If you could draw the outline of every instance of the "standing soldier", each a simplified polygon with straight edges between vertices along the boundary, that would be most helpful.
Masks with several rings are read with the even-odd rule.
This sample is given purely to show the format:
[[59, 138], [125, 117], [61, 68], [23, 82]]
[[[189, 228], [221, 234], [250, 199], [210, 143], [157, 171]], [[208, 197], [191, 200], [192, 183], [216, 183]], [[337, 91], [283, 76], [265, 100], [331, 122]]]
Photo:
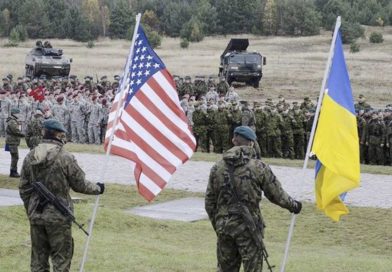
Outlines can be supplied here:
[[179, 97], [184, 97], [182, 96], [186, 94], [190, 95], [193, 95], [194, 93], [194, 87], [191, 81], [191, 77], [186, 75], [184, 83], [181, 84], [180, 93], [179, 92]]
[[10, 177], [14, 177], [16, 178], [20, 177], [20, 176], [17, 170], [17, 166], [19, 158], [18, 147], [20, 144], [20, 139], [26, 136], [21, 132], [20, 125], [18, 120], [20, 116], [20, 110], [17, 108], [12, 108], [10, 112], [11, 114], [7, 119], [6, 138], [6, 142], [7, 148], [11, 154]]
[[391, 165], [392, 167], [392, 113], [390, 110], [389, 113], [385, 120], [386, 126], [386, 147], [387, 153], [389, 160], [389, 165]]
[[280, 131], [282, 120], [281, 115], [278, 113], [275, 107], [271, 107], [267, 112], [266, 132], [267, 140], [267, 151], [268, 149], [267, 155], [271, 156], [272, 157], [281, 158], [282, 156], [281, 143], [281, 129]]
[[381, 120], [379, 120], [377, 112], [373, 111], [371, 115], [371, 119], [366, 127], [365, 132], [365, 142], [368, 147], [369, 163], [373, 165], [383, 165], [383, 146], [384, 148], [386, 130], [385, 125]]
[[34, 148], [39, 145], [39, 144], [42, 140], [43, 134], [43, 127], [44, 113], [42, 109], [37, 109], [35, 112], [34, 117], [27, 123], [26, 134], [25, 138], [27, 146], [32, 150]]
[[246, 101], [242, 101], [242, 108], [241, 106], [242, 118], [241, 125], [244, 126], [248, 126], [254, 130], [255, 131], [256, 131], [255, 122], [256, 122], [254, 113], [252, 109], [250, 107], [248, 102]]
[[90, 113], [88, 121], [88, 136], [89, 142], [90, 144], [94, 144], [94, 143], [98, 145], [100, 144], [100, 121], [102, 118], [102, 112], [101, 105], [97, 103], [97, 97], [93, 95], [92, 99], [92, 103], [89, 107], [89, 113]]
[[68, 126], [70, 117], [69, 110], [65, 105], [64, 102], [64, 97], [62, 96], [58, 96], [56, 99], [57, 103], [52, 108], [52, 112], [53, 118], [54, 118], [60, 122], [66, 129], [68, 132], [69, 128]]
[[20, 110], [20, 119], [19, 121], [21, 125], [21, 129], [22, 133], [25, 133], [27, 124], [28, 118], [32, 109], [31, 108], [30, 104], [29, 104], [25, 95], [26, 94], [22, 92], [20, 95], [19, 100], [18, 107]]
[[32, 189], [32, 184], [39, 181], [58, 199], [73, 212], [73, 205], [70, 193], [70, 189], [83, 194], [97, 195], [104, 193], [105, 186], [101, 183], [96, 184], [86, 181], [85, 174], [76, 161], [73, 155], [63, 149], [66, 130], [59, 121], [51, 119], [44, 122], [45, 129], [43, 142], [29, 152], [24, 160], [19, 187], [20, 196], [23, 201], [30, 225], [31, 247], [31, 260], [30, 267], [31, 271], [50, 271], [50, 264], [51, 263], [53, 267], [53, 271], [70, 271], [70, 268], [74, 250], [74, 245], [72, 235], [72, 221], [67, 217], [53, 205], [42, 200], [38, 193]]
[[358, 102], [354, 105], [355, 111], [364, 110], [366, 112], [371, 110], [372, 108], [366, 101], [366, 99], [364, 95], [362, 94], [360, 94], [358, 98]]
[[303, 102], [301, 103], [300, 108], [302, 110], [308, 110], [315, 109], [315, 105], [313, 103], [310, 99], [309, 97], [305, 97]]
[[0, 89], [0, 137], [5, 137], [6, 133], [6, 122], [7, 118], [9, 115], [11, 107], [11, 103], [9, 99], [6, 96], [6, 91]]
[[225, 96], [225, 100], [230, 103], [236, 102], [236, 104], [239, 100], [239, 96], [237, 92], [235, 90], [233, 86], [230, 86], [228, 90], [228, 91]]
[[[295, 159], [294, 146], [293, 132], [292, 128], [295, 121], [293, 117], [289, 112], [289, 109], [286, 109], [281, 112], [282, 117], [281, 133], [282, 149], [283, 158]], [[279, 106], [282, 107], [282, 105]]]
[[294, 146], [295, 158], [298, 159], [304, 159], [305, 154], [305, 128], [304, 130], [305, 119], [302, 112], [296, 104], [293, 108], [293, 114], [294, 120], [292, 124], [293, 133], [294, 141]]
[[207, 107], [204, 103], [200, 102], [196, 105], [196, 106], [192, 116], [193, 126], [193, 132], [195, 135], [196, 140], [201, 152], [207, 152], [208, 148], [207, 129]]
[[216, 124], [215, 121], [215, 115], [217, 110], [217, 106], [214, 104], [212, 100], [211, 100], [207, 102], [207, 116], [206, 114], [207, 120], [207, 151], [209, 154], [210, 150], [210, 145], [211, 141], [214, 147], [215, 148], [216, 143], [215, 134], [214, 132]]
[[357, 122], [358, 136], [360, 144], [360, 161], [361, 163], [365, 163], [367, 161], [366, 158], [366, 148], [364, 136], [365, 136], [366, 124], [366, 120], [363, 118], [364, 110], [359, 110], [359, 111], [357, 114]]
[[223, 95], [225, 96], [228, 91], [230, 87], [225, 78], [226, 77], [221, 76], [218, 84], [217, 85], [217, 91], [219, 95]]
[[100, 123], [101, 131], [100, 135], [101, 143], [103, 143], [105, 138], [106, 131], [108, 122], [109, 112], [110, 108], [106, 98], [102, 99], [101, 104], [102, 105], [101, 112], [102, 112], [101, 117]]
[[241, 261], [245, 272], [262, 272], [264, 254], [265, 249], [263, 241], [265, 224], [260, 211], [260, 204], [263, 194], [273, 203], [296, 214], [300, 213], [302, 206], [301, 202], [295, 200], [286, 193], [268, 165], [258, 159], [254, 159], [253, 143], [256, 139], [255, 133], [250, 127], [239, 126], [234, 132], [233, 142], [235, 146], [223, 154], [223, 159], [217, 162], [211, 169], [205, 196], [205, 208], [217, 237], [217, 247], [218, 271], [240, 272]]
[[86, 108], [83, 102], [79, 101], [81, 100], [81, 95], [76, 93], [73, 97], [74, 100], [71, 106], [70, 110], [72, 138], [72, 142], [76, 143], [80, 143], [84, 144], [86, 140], [85, 136], [84, 123], [84, 117], [86, 113]]
[[254, 112], [256, 123], [255, 121], [257, 139], [261, 152], [261, 156], [264, 157], [267, 155], [267, 141], [265, 127], [266, 129], [267, 116], [265, 112], [264, 110], [263, 112], [262, 106], [260, 102], [254, 102]]
[[276, 105], [277, 108], [282, 107], [283, 110], [289, 109], [290, 108], [290, 104], [286, 102], [284, 97], [283, 95], [279, 95], [278, 98], [278, 103]]
[[215, 87], [211, 87], [207, 93], [206, 92], [206, 97], [207, 101], [213, 101], [214, 105], [215, 104], [218, 102], [219, 98], [219, 94], [216, 92]]
[[226, 107], [224, 101], [223, 101], [218, 104], [218, 110], [215, 114], [214, 116], [215, 122], [214, 120], [215, 125], [214, 134], [215, 134], [214, 138], [215, 138], [214, 152], [217, 153], [222, 153], [227, 150], [229, 149], [229, 132], [230, 128], [229, 125], [231, 122], [230, 118], [229, 113], [226, 109]]
[[[236, 127], [241, 126], [242, 118], [242, 113], [238, 105], [237, 101], [232, 101], [231, 104], [231, 106], [229, 110], [229, 113], [231, 124], [229, 124], [230, 126], [229, 139], [232, 139], [234, 135], [234, 131]], [[232, 147], [232, 144], [229, 145]]]

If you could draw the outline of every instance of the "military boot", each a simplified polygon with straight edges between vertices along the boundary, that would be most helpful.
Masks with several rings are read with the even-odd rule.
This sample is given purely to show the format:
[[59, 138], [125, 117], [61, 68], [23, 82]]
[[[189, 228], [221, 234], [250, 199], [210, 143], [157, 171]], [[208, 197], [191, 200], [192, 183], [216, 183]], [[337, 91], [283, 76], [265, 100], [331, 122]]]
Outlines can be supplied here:
[[15, 178], [19, 178], [20, 176], [18, 172], [16, 171], [18, 170], [11, 169], [10, 172], [10, 176], [9, 177]]

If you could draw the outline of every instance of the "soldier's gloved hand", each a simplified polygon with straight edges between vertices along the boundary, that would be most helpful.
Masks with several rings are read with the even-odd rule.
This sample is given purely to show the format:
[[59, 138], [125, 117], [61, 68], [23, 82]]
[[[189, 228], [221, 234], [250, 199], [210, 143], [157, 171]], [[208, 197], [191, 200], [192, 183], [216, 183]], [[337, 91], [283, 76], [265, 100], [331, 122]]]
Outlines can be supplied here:
[[293, 212], [295, 214], [299, 214], [302, 208], [302, 203], [300, 201], [294, 200], [292, 204], [292, 207], [291, 212]]
[[105, 184], [103, 183], [98, 183], [100, 182], [96, 183], [100, 188], [100, 194], [103, 194], [105, 190]]

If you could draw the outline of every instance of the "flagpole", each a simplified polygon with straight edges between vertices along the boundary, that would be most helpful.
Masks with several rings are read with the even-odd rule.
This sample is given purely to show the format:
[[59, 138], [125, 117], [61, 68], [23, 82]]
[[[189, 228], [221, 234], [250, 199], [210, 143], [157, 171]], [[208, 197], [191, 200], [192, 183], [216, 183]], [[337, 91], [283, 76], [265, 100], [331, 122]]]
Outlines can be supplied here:
[[[304, 174], [307, 167], [308, 162], [311, 148], [313, 143], [314, 136], [322, 102], [324, 94], [326, 82], [330, 71], [337, 36], [339, 29], [341, 25], [341, 16], [338, 16], [336, 22], [332, 40], [331, 43], [329, 55], [326, 66], [324, 76], [321, 87], [319, 95], [315, 114], [309, 139], [306, 153], [302, 170]], [[285, 272], [285, 267], [288, 256], [288, 253], [292, 235], [293, 233], [296, 219], [296, 215], [292, 214], [287, 241], [286, 243], [284, 256], [281, 267], [280, 272]]]
[[[124, 96], [126, 89], [126, 84], [129, 72], [129, 68], [132, 63], [132, 59], [137, 32], [139, 27], [141, 18], [140, 12], [136, 17], [136, 21], [131, 45], [130, 50], [124, 70], [120, 86], [119, 85], [120, 90], [119, 99], [116, 106], [116, 113], [113, 122], [112, 130], [109, 138], [108, 147], [106, 151], [105, 160], [104, 166], [101, 169], [100, 182], [104, 183], [104, 178], [110, 158], [110, 153], [114, 136], [114, 131], [119, 119], [122, 106], [121, 102]], [[95, 220], [99, 205], [100, 195], [97, 195], [93, 211], [88, 230], [89, 235], [87, 237], [84, 247], [84, 251], [82, 260], [80, 266], [79, 272], [83, 272], [85, 263], [87, 259], [89, 245], [92, 235], [93, 228]]]

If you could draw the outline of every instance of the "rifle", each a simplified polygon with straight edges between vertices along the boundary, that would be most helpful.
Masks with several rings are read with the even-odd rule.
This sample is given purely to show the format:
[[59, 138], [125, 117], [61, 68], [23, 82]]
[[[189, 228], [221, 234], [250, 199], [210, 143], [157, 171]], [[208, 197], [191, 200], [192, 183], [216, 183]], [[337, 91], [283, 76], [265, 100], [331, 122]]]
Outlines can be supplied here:
[[237, 208], [239, 208], [240, 213], [244, 222], [248, 229], [254, 241], [261, 252], [263, 257], [266, 262], [269, 272], [273, 272], [272, 268], [276, 266], [271, 266], [268, 260], [269, 256], [264, 243], [261, 231], [257, 226], [252, 215], [251, 214], [247, 206], [241, 202], [234, 184], [234, 170], [232, 166], [228, 166], [229, 168], [230, 179], [229, 180], [229, 186], [233, 193], [234, 198], [237, 203]]
[[42, 210], [45, 205], [49, 203], [53, 205], [60, 213], [66, 217], [71, 219], [73, 223], [74, 223], [89, 237], [89, 233], [83, 228], [83, 225], [79, 224], [76, 220], [72, 212], [66, 204], [64, 204], [62, 200], [57, 197], [45, 187], [45, 185], [40, 182], [33, 182], [32, 185], [32, 189], [37, 192], [40, 197], [40, 202], [39, 206]]

